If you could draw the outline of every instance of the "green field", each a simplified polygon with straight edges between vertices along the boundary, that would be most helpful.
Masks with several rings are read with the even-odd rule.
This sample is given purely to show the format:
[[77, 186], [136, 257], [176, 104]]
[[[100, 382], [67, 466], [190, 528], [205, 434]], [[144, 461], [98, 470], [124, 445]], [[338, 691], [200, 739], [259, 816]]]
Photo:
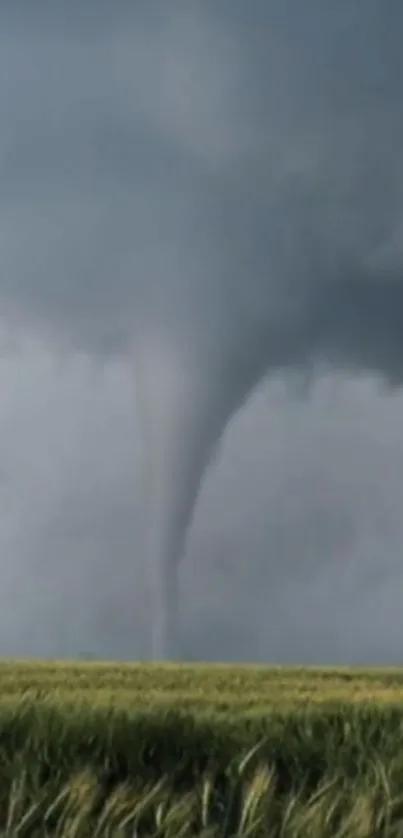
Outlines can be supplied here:
[[239, 836], [281, 838], [396, 838], [403, 835], [403, 670], [270, 668], [262, 666], [173, 665], [2, 661], [0, 665], [0, 837], [33, 836], [59, 838], [132, 838], [165, 836], [169, 838], [214, 838]]
[[222, 713], [226, 715], [264, 714], [269, 711], [300, 708], [307, 705], [339, 702], [358, 703], [371, 701], [382, 704], [403, 700], [403, 669], [365, 669], [285, 668], [281, 667], [187, 664], [138, 664], [46, 662], [42, 663], [0, 661], [0, 703], [19, 700], [23, 696], [64, 704], [89, 702], [92, 706], [118, 706], [124, 708], [161, 710], [174, 706], [198, 715]]

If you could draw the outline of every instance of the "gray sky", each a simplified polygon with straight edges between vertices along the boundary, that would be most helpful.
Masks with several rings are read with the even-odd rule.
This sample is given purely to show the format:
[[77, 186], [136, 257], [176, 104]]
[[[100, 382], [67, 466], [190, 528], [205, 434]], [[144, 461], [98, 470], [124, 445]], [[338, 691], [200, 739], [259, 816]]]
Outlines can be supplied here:
[[[136, 328], [159, 299], [168, 329], [186, 319], [190, 329], [217, 328], [230, 299], [243, 300], [246, 274], [251, 312], [267, 297], [273, 307], [276, 339], [271, 347], [278, 363], [339, 363], [356, 368], [356, 376], [324, 372], [303, 399], [277, 377], [259, 390], [233, 422], [204, 485], [181, 572], [188, 656], [320, 662], [399, 662], [401, 653], [403, 446], [403, 397], [371, 377], [373, 369], [395, 383], [401, 380], [403, 349], [402, 149], [403, 106], [400, 102], [402, 8], [399, 2], [313, 0], [183, 3], [125, 3], [38, 3], [3, 3], [0, 14], [0, 105], [4, 129], [0, 138], [0, 274], [1, 340], [0, 447], [1, 507], [0, 654], [136, 656], [147, 655], [149, 605], [146, 572], [142, 559], [143, 518], [138, 423], [132, 370], [124, 355]], [[290, 289], [298, 309], [295, 322], [287, 307]], [[286, 332], [296, 322], [297, 341]]]

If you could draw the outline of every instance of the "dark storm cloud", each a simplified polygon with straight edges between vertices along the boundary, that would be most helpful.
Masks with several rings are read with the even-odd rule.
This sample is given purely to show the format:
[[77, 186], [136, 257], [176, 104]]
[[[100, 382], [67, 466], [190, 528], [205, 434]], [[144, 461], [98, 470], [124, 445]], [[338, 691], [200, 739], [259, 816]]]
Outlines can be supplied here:
[[400, 91], [403, 64], [399, 36], [403, 22], [403, 11], [399, 3], [361, 2], [319, 3], [271, 0], [265, 3], [184, 5], [138, 4], [96, 4], [39, 3], [32, 7], [3, 4], [0, 97], [4, 128], [1, 144], [2, 230], [0, 298], [4, 312], [24, 317], [91, 349], [122, 347], [134, 334], [137, 317], [146, 317], [160, 298], [173, 322], [184, 313], [196, 326], [202, 315], [207, 319], [199, 328], [224, 329], [236, 306], [257, 322], [263, 307], [263, 327], [271, 320], [266, 351], [273, 364], [294, 364], [319, 359], [372, 368], [394, 376], [400, 368], [402, 291], [402, 168], [403, 108]]

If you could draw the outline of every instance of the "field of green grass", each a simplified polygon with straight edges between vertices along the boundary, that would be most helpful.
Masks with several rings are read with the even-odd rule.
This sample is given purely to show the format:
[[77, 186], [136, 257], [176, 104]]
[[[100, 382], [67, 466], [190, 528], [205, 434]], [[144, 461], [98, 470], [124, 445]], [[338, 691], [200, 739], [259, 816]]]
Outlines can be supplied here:
[[166, 664], [162, 665], [97, 662], [82, 663], [58, 662], [0, 662], [0, 704], [29, 697], [64, 704], [88, 703], [92, 706], [118, 706], [122, 708], [163, 710], [172, 706], [196, 714], [262, 715], [269, 711], [300, 708], [307, 705], [345, 702], [350, 703], [375, 702], [379, 705], [403, 700], [403, 669], [362, 669], [290, 668], [244, 665]]
[[267, 838], [403, 838], [403, 670], [271, 668], [262, 666], [176, 665], [2, 661], [0, 665], [0, 837], [108, 838], [203, 838]]

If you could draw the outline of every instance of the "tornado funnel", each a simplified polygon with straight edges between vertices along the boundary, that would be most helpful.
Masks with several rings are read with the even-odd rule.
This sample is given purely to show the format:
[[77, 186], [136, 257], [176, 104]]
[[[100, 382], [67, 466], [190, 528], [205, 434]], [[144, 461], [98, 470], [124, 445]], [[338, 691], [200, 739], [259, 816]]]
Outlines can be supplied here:
[[150, 574], [153, 602], [152, 658], [157, 660], [181, 657], [180, 630], [180, 599], [178, 593], [178, 567], [185, 550], [186, 539], [203, 477], [229, 419], [251, 388], [260, 368], [258, 363], [248, 363], [248, 354], [242, 345], [243, 367], [240, 373], [237, 352], [232, 352], [231, 347], [222, 340], [220, 346], [221, 351], [213, 351], [211, 346], [193, 354], [190, 344], [188, 353], [174, 338], [164, 341], [158, 335], [152, 340], [142, 341], [136, 350], [135, 357], [137, 389], [145, 468], [145, 488], [147, 515], [147, 564]]

